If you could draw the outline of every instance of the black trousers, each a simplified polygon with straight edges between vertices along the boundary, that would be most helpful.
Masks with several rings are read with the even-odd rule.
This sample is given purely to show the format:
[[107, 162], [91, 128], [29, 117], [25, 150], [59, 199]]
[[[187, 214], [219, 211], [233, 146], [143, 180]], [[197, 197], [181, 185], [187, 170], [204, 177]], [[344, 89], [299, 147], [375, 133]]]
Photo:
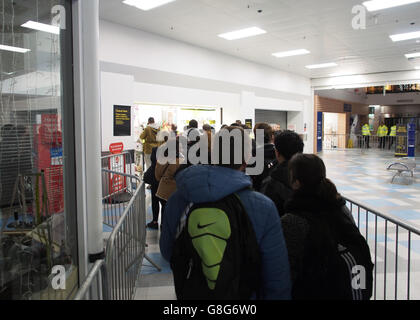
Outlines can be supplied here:
[[381, 149], [385, 149], [386, 145], [385, 146], [386, 142], [386, 137], [380, 137], [379, 142], [379, 143]]
[[153, 221], [157, 222], [159, 218], [159, 216], [160, 210], [163, 216], [164, 209], [166, 205], [166, 201], [157, 197], [156, 195], [158, 188], [159, 184], [154, 184], [152, 185], [151, 185], [152, 205], [152, 207]]
[[364, 136], [365, 147], [368, 148], [369, 148], [370, 136], [366, 136], [368, 135]]
[[395, 142], [395, 136], [390, 136], [389, 139], [389, 149], [391, 149]]

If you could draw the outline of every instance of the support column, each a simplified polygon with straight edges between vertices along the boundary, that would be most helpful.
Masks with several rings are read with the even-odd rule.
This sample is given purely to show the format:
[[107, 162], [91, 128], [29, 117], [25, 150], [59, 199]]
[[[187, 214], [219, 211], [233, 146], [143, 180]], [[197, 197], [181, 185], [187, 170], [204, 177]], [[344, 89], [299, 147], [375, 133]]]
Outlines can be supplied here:
[[103, 256], [104, 251], [102, 218], [101, 161], [100, 89], [99, 74], [99, 58], [98, 54], [99, 38], [99, 5], [98, 0], [78, 0], [73, 3], [74, 56], [75, 90], [75, 116], [76, 138], [78, 218], [79, 230], [79, 263], [81, 270], [81, 276], [86, 275], [88, 270], [88, 264]]

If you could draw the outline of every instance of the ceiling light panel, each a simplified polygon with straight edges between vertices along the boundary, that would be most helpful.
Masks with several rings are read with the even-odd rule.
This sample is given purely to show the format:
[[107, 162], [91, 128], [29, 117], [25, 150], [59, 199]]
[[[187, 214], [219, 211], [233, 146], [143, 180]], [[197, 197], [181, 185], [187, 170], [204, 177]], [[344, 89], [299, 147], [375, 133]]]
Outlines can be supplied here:
[[235, 40], [250, 37], [259, 35], [267, 33], [266, 32], [266, 31], [257, 27], [252, 27], [248, 28], [235, 31], [222, 34], [218, 36], [227, 40]]
[[400, 41], [409, 40], [420, 38], [420, 31], [416, 31], [416, 32], [405, 33], [401, 34], [391, 35], [390, 37], [392, 41], [396, 42]]
[[133, 6], [144, 11], [147, 11], [164, 5], [173, 2], [177, 0], [124, 0], [123, 3], [128, 5]]
[[0, 45], [0, 50], [11, 51], [9, 52], [25, 53], [31, 51], [30, 49], [22, 48], [18, 47], [14, 47], [5, 45]]
[[29, 21], [21, 25], [23, 27], [35, 30], [49, 33], [58, 35], [60, 32], [60, 31], [59, 27], [41, 23], [32, 21]]
[[405, 54], [406, 58], [410, 59], [411, 58], [416, 58], [420, 57], [420, 52], [415, 53]]
[[305, 49], [297, 49], [299, 50], [294, 50], [281, 52], [273, 53], [272, 55], [278, 58], [288, 57], [293, 56], [303, 55], [310, 54], [310, 51], [309, 51]]
[[338, 66], [336, 63], [322, 63], [324, 64], [320, 64], [308, 65], [305, 67], [308, 69], [315, 69], [326, 68]]
[[363, 4], [367, 9], [367, 10], [371, 12], [390, 8], [407, 5], [411, 4], [418, 3], [420, 2], [420, 0], [370, 0], [372, 1], [367, 1], [363, 2]]

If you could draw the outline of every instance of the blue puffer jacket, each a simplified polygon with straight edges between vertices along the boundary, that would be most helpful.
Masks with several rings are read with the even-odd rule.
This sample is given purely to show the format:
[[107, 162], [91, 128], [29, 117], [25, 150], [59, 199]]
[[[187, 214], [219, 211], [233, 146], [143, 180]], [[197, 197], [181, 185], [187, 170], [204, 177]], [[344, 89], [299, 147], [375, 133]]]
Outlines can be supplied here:
[[165, 259], [170, 260], [175, 239], [176, 232], [180, 218], [187, 205], [191, 203], [199, 203], [217, 201], [235, 192], [239, 195], [254, 227], [262, 258], [262, 298], [267, 299], [291, 299], [291, 282], [287, 248], [283, 235], [283, 231], [277, 210], [273, 202], [265, 196], [249, 189], [252, 180], [242, 172], [223, 167], [199, 165], [190, 167], [180, 172], [176, 176], [177, 190], [168, 201], [163, 218], [163, 224], [160, 245], [161, 252]]

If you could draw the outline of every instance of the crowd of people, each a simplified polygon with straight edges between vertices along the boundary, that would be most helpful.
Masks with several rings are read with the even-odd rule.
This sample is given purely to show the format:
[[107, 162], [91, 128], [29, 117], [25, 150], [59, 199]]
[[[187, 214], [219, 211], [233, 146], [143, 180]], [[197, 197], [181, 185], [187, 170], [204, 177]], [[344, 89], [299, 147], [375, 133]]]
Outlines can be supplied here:
[[[201, 131], [196, 120], [191, 120], [184, 133], [165, 137], [164, 141], [158, 141], [153, 117], [141, 138], [145, 140], [144, 150], [150, 152], [150, 162], [143, 181], [151, 185], [153, 220], [146, 226], [158, 230], [159, 213], [162, 221], [161, 227], [160, 248], [164, 258], [170, 261], [178, 299], [332, 299], [369, 300], [372, 292], [372, 264], [369, 247], [356, 226], [353, 217], [335, 186], [326, 176], [326, 169], [322, 159], [315, 155], [303, 153], [304, 143], [298, 134], [291, 131], [274, 131], [270, 125], [263, 123], [256, 124], [253, 132], [255, 138], [258, 130], [264, 134], [263, 145], [248, 136], [249, 128], [238, 121], [229, 126], [224, 124], [218, 133], [210, 125], [204, 125]], [[239, 130], [243, 144], [250, 140], [253, 152], [248, 156], [244, 151], [240, 162], [236, 161], [233, 150], [238, 142], [230, 138], [227, 149], [230, 154], [222, 160], [223, 152], [216, 152], [215, 141], [221, 141], [221, 132]], [[187, 156], [190, 148], [202, 139], [208, 139], [209, 161], [202, 164], [191, 164]], [[156, 156], [159, 146], [168, 142], [175, 139], [176, 151], [174, 160], [167, 163], [159, 163]], [[264, 168], [261, 174], [250, 176], [246, 174], [249, 158], [260, 151], [264, 154]], [[188, 141], [186, 151], [181, 146], [183, 137]], [[215, 157], [221, 159], [214, 164]]]

